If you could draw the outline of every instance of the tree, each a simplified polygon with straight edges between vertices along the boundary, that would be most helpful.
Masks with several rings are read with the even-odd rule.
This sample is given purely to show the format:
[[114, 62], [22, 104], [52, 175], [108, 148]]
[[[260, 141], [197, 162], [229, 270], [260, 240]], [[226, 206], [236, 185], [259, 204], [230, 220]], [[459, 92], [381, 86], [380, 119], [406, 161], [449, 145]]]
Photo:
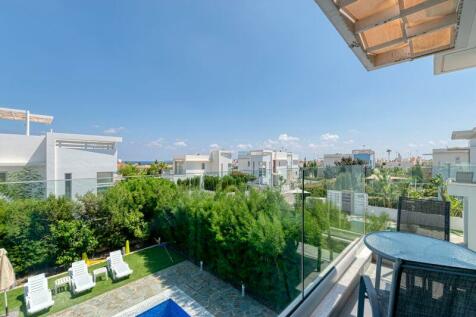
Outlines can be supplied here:
[[156, 160], [155, 162], [151, 164], [149, 168], [146, 169], [146, 174], [152, 176], [157, 176], [162, 175], [164, 171], [170, 169], [169, 165], [167, 163], [163, 162], [159, 162]]
[[355, 159], [350, 157], [342, 157], [341, 161], [339, 161], [335, 162], [335, 165], [338, 166], [347, 166], [360, 165], [364, 165], [368, 164], [364, 161], [359, 159]]
[[143, 174], [143, 170], [139, 169], [137, 165], [134, 165], [129, 163], [125, 163], [120, 167], [118, 173], [125, 177], [138, 176]]
[[93, 231], [89, 228], [85, 222], [78, 220], [66, 221], [62, 220], [50, 226], [52, 238], [55, 244], [55, 249], [54, 251], [56, 259], [55, 263], [59, 265], [67, 265], [81, 258], [81, 254], [85, 253], [89, 254], [93, 253], [97, 246], [98, 242], [94, 235]]
[[420, 183], [423, 181], [424, 177], [422, 168], [420, 164], [418, 162], [416, 165], [411, 168], [411, 173], [412, 179], [418, 183]]

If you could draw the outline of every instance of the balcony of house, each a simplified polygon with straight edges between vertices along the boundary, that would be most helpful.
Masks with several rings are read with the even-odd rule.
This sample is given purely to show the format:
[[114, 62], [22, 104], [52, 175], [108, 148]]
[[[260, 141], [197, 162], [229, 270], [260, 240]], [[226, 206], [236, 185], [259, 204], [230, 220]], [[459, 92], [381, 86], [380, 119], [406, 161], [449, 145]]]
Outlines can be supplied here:
[[[471, 241], [471, 227], [464, 225], [465, 199], [451, 195], [451, 186], [464, 175], [448, 181], [430, 167], [370, 169], [366, 166], [350, 165], [346, 166], [302, 168], [288, 181], [291, 188], [271, 184], [266, 187], [257, 186], [251, 174], [236, 172], [222, 177], [204, 174], [200, 183], [171, 181], [161, 176], [113, 177], [101, 173], [96, 180], [56, 180], [64, 187], [54, 195], [46, 195], [47, 182], [29, 175], [31, 180], [21, 180], [19, 175], [7, 174], [0, 182], [1, 225], [6, 229], [0, 237], [16, 275], [17, 286], [7, 291], [9, 314], [71, 316], [146, 316], [159, 310], [182, 311], [190, 316], [357, 316], [362, 276], [368, 276], [375, 293], [390, 295], [395, 283], [394, 273], [408, 268], [405, 261], [466, 270], [469, 275], [476, 270]], [[364, 314], [370, 317], [376, 304], [368, 299], [373, 294], [371, 289], [364, 291]], [[29, 292], [33, 286], [38, 287], [38, 294]], [[423, 292], [420, 281], [414, 287]]]

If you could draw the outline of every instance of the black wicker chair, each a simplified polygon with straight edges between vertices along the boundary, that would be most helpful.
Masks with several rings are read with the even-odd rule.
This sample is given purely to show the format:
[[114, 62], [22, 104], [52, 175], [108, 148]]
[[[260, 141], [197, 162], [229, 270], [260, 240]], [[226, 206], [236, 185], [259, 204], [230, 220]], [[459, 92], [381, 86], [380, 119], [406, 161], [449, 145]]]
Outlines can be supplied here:
[[450, 223], [450, 203], [444, 201], [415, 199], [404, 197], [400, 197], [398, 206], [397, 227], [397, 231], [408, 232], [422, 235], [443, 240], [449, 241]]
[[393, 280], [391, 290], [389, 291], [375, 289], [369, 277], [362, 276], [360, 282], [358, 309], [358, 317], [364, 317], [364, 306], [365, 298], [369, 299], [373, 317], [387, 316], [436, 317], [440, 316], [451, 317], [476, 316], [476, 270], [465, 269], [398, 260], [394, 266]]

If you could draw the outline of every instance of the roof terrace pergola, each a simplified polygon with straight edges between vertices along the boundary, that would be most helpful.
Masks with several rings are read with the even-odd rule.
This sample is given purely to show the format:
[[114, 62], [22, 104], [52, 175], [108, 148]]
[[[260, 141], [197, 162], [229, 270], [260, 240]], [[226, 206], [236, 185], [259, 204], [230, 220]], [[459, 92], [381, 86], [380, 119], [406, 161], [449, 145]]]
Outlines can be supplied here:
[[26, 135], [30, 135], [30, 122], [34, 122], [44, 124], [51, 124], [53, 120], [53, 116], [44, 115], [32, 114], [27, 110], [23, 110], [6, 108], [0, 108], [0, 119], [7, 120], [12, 120], [25, 121], [26, 129]]
[[360, 60], [367, 70], [371, 70], [401, 62], [444, 51], [454, 48], [459, 26], [459, 16], [463, 1], [459, 0], [315, 0]]

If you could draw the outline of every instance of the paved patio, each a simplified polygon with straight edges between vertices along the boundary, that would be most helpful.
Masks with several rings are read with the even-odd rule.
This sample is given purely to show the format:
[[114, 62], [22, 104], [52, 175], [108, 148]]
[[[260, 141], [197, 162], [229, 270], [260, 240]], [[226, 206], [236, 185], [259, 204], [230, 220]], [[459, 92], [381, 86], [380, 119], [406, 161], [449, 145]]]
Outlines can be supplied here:
[[167, 294], [171, 291], [175, 294], [173, 298], [177, 303], [187, 305], [194, 316], [204, 316], [203, 308], [209, 313], [216, 316], [276, 316], [277, 314], [248, 296], [242, 297], [239, 291], [209, 273], [200, 271], [198, 267], [187, 260], [178, 264], [146, 277], [96, 297], [92, 299], [57, 313], [53, 316], [77, 317], [82, 316], [113, 316], [154, 297]]

